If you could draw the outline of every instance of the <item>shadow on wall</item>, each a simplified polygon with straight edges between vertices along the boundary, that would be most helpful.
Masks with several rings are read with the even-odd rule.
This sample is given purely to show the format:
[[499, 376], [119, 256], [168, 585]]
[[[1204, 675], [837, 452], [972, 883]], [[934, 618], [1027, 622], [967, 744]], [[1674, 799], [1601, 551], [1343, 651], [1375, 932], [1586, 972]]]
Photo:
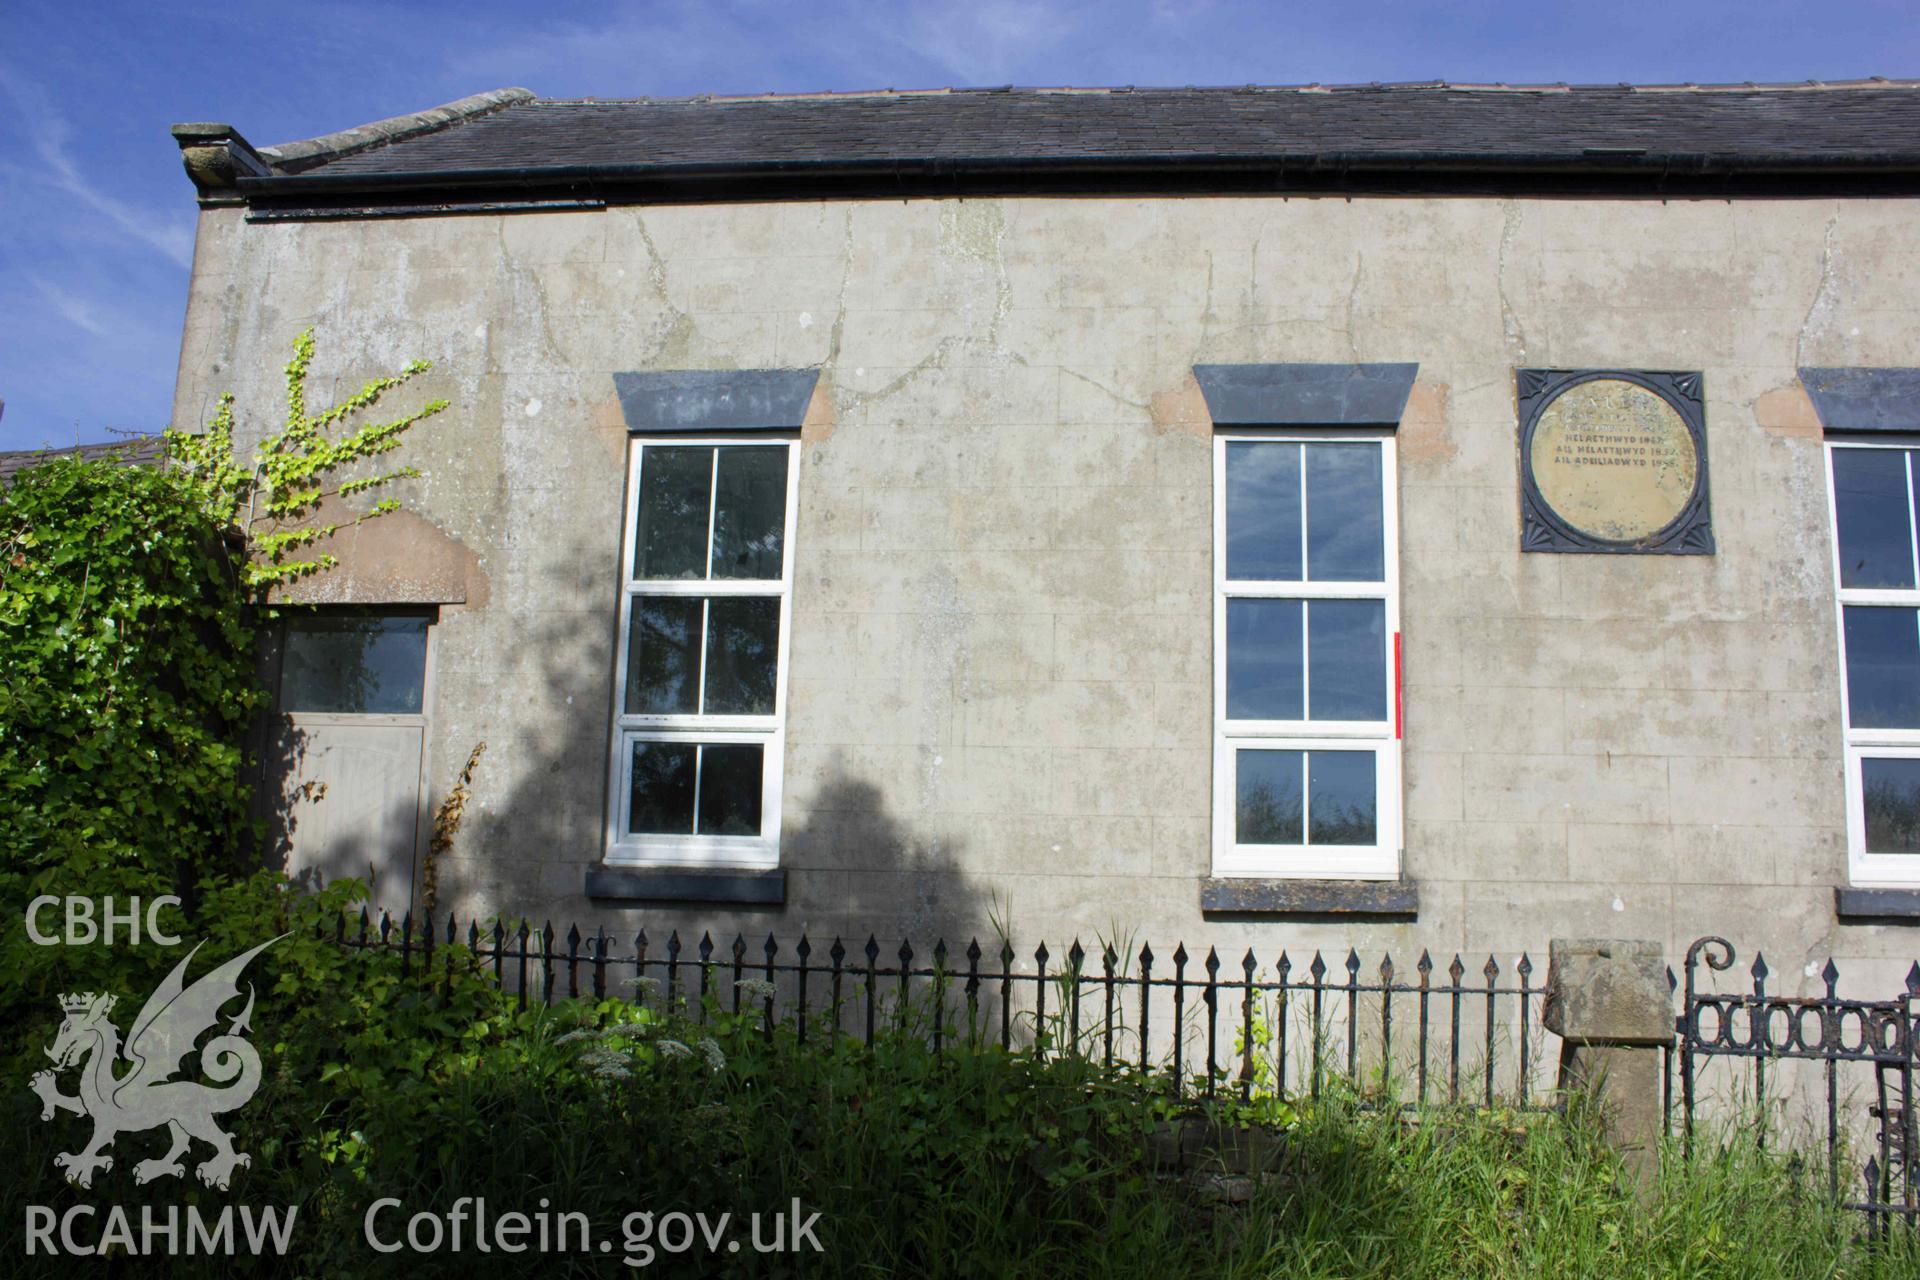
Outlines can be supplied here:
[[330, 880], [352, 877], [368, 885], [372, 902], [398, 913], [416, 905], [409, 888], [417, 872], [414, 836], [419, 824], [418, 777], [421, 733], [416, 725], [329, 723], [317, 728], [304, 724], [278, 706], [283, 634], [276, 627], [263, 636], [258, 671], [268, 694], [267, 708], [249, 732], [248, 751], [254, 772], [254, 817], [265, 822], [260, 855], [265, 866], [288, 873], [293, 882], [313, 889]]
[[[995, 921], [1006, 922], [1015, 904], [992, 901], [963, 866], [964, 840], [924, 834], [896, 810], [901, 799], [862, 773], [789, 738], [781, 862], [788, 876], [783, 907], [607, 901], [585, 897], [586, 872], [603, 856], [619, 594], [609, 547], [576, 543], [551, 547], [524, 585], [497, 580], [490, 605], [476, 612], [446, 611], [438, 628], [430, 774], [425, 820], [428, 825], [474, 743], [489, 744], [474, 778], [462, 826], [437, 864], [436, 931], [451, 908], [464, 935], [468, 919], [553, 922], [563, 936], [573, 923], [589, 936], [599, 926], [627, 946], [643, 927], [657, 944], [677, 930], [689, 951], [706, 931], [724, 952], [739, 934], [758, 958], [770, 932], [788, 952], [804, 933], [822, 955], [836, 936], [862, 958], [869, 933], [883, 946], [883, 963], [896, 961], [902, 938], [911, 939], [919, 964], [942, 935], [955, 956], [977, 935], [984, 954], [998, 955]], [[345, 797], [304, 795], [311, 769], [309, 736], [276, 716], [273, 733], [258, 736], [266, 776], [281, 781], [266, 793], [273, 839], [268, 862], [283, 866], [302, 813], [345, 802]], [[398, 913], [421, 902], [421, 868], [375, 870], [374, 904]], [[368, 849], [338, 848], [318, 874], [368, 876]], [[572, 610], [527, 607], [528, 596], [559, 602], [584, 600], [599, 607]], [[795, 774], [825, 758], [822, 781]]]
[[966, 840], [956, 835], [928, 835], [894, 813], [882, 788], [871, 781], [835, 767], [812, 796], [804, 814], [790, 815], [783, 831], [782, 858], [788, 872], [790, 906], [788, 916], [813, 928], [814, 919], [862, 945], [870, 933], [880, 941], [887, 956], [894, 958], [903, 939], [924, 956], [942, 936], [956, 954], [976, 935], [983, 950], [998, 950], [998, 930], [1008, 925], [1013, 904], [995, 900], [965, 869]]
[[[249, 729], [245, 747], [253, 790], [252, 818], [264, 826], [259, 853], [265, 867], [286, 873], [294, 883], [317, 889], [326, 878], [318, 868], [293, 866], [296, 837], [303, 827], [302, 814], [327, 800], [326, 783], [311, 775], [309, 764], [309, 735], [279, 708], [279, 688], [284, 637], [278, 626], [270, 625], [261, 632], [255, 670], [265, 692], [264, 709]], [[370, 882], [379, 869], [371, 861], [371, 852], [355, 845], [341, 852], [355, 861], [369, 860], [368, 871], [336, 873], [364, 875]]]

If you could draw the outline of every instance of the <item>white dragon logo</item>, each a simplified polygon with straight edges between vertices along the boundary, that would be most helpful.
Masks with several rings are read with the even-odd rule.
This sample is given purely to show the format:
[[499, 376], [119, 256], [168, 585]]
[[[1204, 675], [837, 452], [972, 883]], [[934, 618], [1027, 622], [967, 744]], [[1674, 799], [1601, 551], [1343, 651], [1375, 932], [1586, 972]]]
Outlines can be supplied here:
[[[150, 996], [132, 1026], [123, 1050], [110, 1014], [118, 998], [91, 992], [61, 996], [65, 1019], [47, 1053], [56, 1068], [36, 1073], [30, 1085], [43, 1101], [42, 1120], [51, 1120], [59, 1110], [88, 1115], [96, 1122], [91, 1140], [81, 1152], [55, 1155], [69, 1182], [88, 1189], [97, 1170], [111, 1170], [114, 1159], [104, 1153], [118, 1135], [168, 1126], [172, 1146], [162, 1158], [139, 1161], [134, 1170], [136, 1184], [185, 1173], [181, 1159], [195, 1137], [215, 1147], [215, 1154], [197, 1167], [196, 1174], [207, 1185], [226, 1190], [235, 1169], [250, 1164], [250, 1156], [234, 1151], [231, 1139], [213, 1120], [244, 1105], [256, 1091], [262, 1073], [258, 1053], [244, 1038], [255, 1000], [249, 984], [246, 1007], [231, 1020], [226, 1033], [210, 1039], [199, 1052], [200, 1069], [219, 1089], [191, 1080], [173, 1081], [201, 1034], [218, 1022], [220, 1008], [239, 995], [238, 977], [251, 959], [280, 938], [274, 938], [230, 960], [187, 987], [182, 978], [199, 945], [195, 946]], [[76, 1097], [58, 1092], [56, 1072], [83, 1063]], [[122, 1057], [132, 1068], [117, 1078], [113, 1069]]]

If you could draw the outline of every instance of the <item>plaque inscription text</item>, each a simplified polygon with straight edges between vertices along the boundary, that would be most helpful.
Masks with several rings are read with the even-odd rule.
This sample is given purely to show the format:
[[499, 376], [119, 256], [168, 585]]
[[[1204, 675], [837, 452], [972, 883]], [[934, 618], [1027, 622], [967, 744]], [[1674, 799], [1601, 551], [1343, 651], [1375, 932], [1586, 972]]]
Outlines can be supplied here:
[[1711, 553], [1712, 541], [1706, 506], [1703, 414], [1699, 411], [1699, 375], [1527, 370], [1521, 372], [1523, 507], [1523, 549], [1547, 551]]
[[1622, 380], [1602, 379], [1576, 385], [1553, 401], [1542, 413], [1532, 440], [1531, 463], [1540, 494], [1563, 520], [1588, 536], [1619, 542], [1635, 541], [1661, 530], [1680, 514], [1696, 485], [1697, 457], [1690, 432], [1676, 411], [1652, 391]]

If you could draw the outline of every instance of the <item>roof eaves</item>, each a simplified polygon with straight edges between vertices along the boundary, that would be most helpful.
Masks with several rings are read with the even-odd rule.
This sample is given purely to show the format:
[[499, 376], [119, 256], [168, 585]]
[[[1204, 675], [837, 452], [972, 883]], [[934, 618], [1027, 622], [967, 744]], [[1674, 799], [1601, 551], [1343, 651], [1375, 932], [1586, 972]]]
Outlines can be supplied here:
[[239, 189], [246, 198], [404, 189], [563, 187], [603, 195], [612, 187], [715, 178], [790, 184], [804, 175], [828, 178], [868, 174], [904, 178], [915, 174], [948, 180], [1039, 171], [1145, 175], [1165, 171], [1265, 171], [1278, 177], [1319, 172], [1444, 172], [1512, 175], [1551, 172], [1663, 175], [1706, 174], [1792, 175], [1868, 167], [1910, 173], [1920, 171], [1920, 149], [1796, 154], [1666, 150], [1657, 148], [1591, 146], [1524, 153], [1491, 154], [1450, 149], [1144, 153], [1129, 155], [882, 156], [861, 158], [661, 161], [456, 168], [414, 172], [318, 173], [240, 179]]
[[221, 122], [193, 122], [173, 125], [170, 131], [180, 150], [183, 165], [203, 204], [234, 204], [240, 202], [234, 191], [239, 179], [271, 177], [274, 171], [271, 166], [232, 125]]

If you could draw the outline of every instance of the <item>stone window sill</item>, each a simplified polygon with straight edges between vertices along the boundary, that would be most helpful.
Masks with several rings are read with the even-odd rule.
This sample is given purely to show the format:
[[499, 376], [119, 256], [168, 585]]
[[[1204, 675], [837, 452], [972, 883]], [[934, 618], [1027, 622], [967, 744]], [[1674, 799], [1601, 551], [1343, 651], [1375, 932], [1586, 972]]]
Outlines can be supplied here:
[[596, 901], [620, 901], [644, 903], [698, 903], [781, 906], [785, 903], [786, 873], [783, 869], [768, 871], [741, 871], [662, 867], [598, 866], [586, 869], [585, 894]]
[[1920, 925], [1920, 889], [1868, 888], [1837, 887], [1835, 891], [1837, 917], [1843, 923]]
[[1418, 917], [1419, 899], [1417, 883], [1406, 879], [1383, 881], [1358, 881], [1217, 877], [1202, 879], [1200, 895], [1202, 914], [1216, 918], [1250, 917], [1337, 920], [1412, 920]]

